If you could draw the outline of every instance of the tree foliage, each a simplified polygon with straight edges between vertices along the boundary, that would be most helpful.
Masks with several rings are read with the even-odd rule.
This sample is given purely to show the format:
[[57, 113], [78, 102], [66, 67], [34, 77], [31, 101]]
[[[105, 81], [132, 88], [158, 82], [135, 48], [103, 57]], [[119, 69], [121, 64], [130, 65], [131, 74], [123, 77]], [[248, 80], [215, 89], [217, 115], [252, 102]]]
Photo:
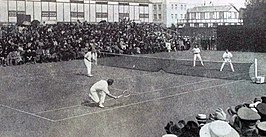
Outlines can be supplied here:
[[244, 24], [245, 26], [254, 27], [266, 27], [266, 0], [246, 0], [246, 9], [244, 13], [244, 20], [243, 18]]

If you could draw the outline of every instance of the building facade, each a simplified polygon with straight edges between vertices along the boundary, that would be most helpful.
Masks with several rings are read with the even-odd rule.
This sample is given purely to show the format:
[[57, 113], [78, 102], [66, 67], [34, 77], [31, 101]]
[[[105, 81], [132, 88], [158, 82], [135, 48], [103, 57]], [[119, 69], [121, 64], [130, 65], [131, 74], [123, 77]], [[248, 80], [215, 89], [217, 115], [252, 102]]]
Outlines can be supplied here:
[[185, 19], [185, 15], [189, 6], [189, 5], [184, 2], [183, 2], [179, 0], [151, 0], [151, 1], [153, 4], [153, 21], [156, 23], [160, 23], [164, 24], [168, 27], [169, 27], [173, 24], [175, 25], [177, 24], [177, 20], [181, 19]]
[[198, 6], [191, 9], [188, 9], [187, 12], [185, 19], [179, 19], [177, 23], [181, 26], [194, 27], [215, 27], [219, 25], [243, 25], [243, 21], [239, 16], [239, 11], [232, 5], [225, 5], [223, 6]]
[[148, 0], [1, 0], [0, 9], [0, 23], [16, 23], [19, 15], [29, 15], [31, 20], [38, 20], [42, 22], [75, 22], [78, 20], [83, 21], [87, 21], [92, 23], [102, 21], [100, 20], [105, 20], [109, 22], [117, 22], [123, 18], [129, 18], [136, 21], [143, 22], [152, 22], [153, 17], [152, 10], [152, 3]]

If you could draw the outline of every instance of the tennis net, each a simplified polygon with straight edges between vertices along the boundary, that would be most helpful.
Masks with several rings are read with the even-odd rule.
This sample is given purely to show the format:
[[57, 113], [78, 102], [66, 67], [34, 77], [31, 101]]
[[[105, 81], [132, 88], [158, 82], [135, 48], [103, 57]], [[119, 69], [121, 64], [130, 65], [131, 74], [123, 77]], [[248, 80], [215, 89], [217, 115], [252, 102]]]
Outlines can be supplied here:
[[193, 67], [192, 68], [193, 60], [181, 59], [166, 58], [150, 57], [147, 55], [130, 55], [110, 53], [101, 53], [101, 58], [98, 59], [98, 64], [105, 66], [115, 67], [122, 68], [138, 70], [154, 72], [163, 71], [167, 73], [182, 75], [202, 77], [222, 79], [226, 79], [235, 80], [245, 79], [250, 80], [250, 74], [249, 76], [250, 66], [253, 64], [250, 62], [245, 63], [233, 62], [235, 72], [231, 72], [230, 67], [225, 67], [223, 71], [221, 72], [219, 71], [221, 66], [222, 62], [220, 62], [204, 61], [204, 67], [197, 64], [199, 66]]

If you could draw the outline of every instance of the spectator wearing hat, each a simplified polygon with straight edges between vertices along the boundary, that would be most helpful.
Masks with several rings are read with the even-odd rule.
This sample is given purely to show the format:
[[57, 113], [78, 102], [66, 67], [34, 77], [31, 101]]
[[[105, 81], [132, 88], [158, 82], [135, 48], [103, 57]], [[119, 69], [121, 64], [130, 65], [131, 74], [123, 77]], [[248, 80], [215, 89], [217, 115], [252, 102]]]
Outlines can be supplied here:
[[198, 114], [196, 117], [196, 119], [200, 127], [204, 126], [207, 122], [207, 116], [204, 114]]
[[174, 124], [173, 121], [169, 121], [171, 122], [168, 122], [166, 126], [164, 128], [167, 134], [171, 134], [170, 129]]
[[181, 131], [182, 131], [182, 134], [178, 137], [198, 137], [199, 133], [199, 127], [197, 123], [193, 121], [188, 121], [187, 123]]
[[261, 119], [261, 117], [258, 113], [247, 107], [241, 107], [237, 112], [238, 118], [239, 116], [240, 124], [240, 131], [242, 135], [247, 136], [252, 136], [256, 134], [256, 126], [257, 122]]
[[199, 133], [200, 137], [240, 137], [239, 133], [226, 122], [225, 121], [217, 120], [206, 124], [201, 128]]
[[266, 103], [259, 103], [256, 107], [257, 110], [259, 115], [261, 116], [261, 121], [266, 121]]
[[266, 122], [261, 122], [257, 124], [258, 133], [258, 137], [265, 137], [266, 135]]
[[264, 96], [261, 96], [262, 103], [266, 103], [266, 95], [262, 95]]
[[253, 111], [258, 112], [256, 108], [258, 104], [262, 103], [262, 100], [259, 98], [255, 98], [253, 102], [254, 103], [252, 103], [247, 106], [253, 110]]
[[238, 131], [240, 131], [240, 122], [239, 118], [237, 114], [238, 109], [242, 107], [244, 105], [238, 105], [236, 106], [232, 106], [228, 108], [227, 107], [227, 112], [229, 115], [229, 124]]

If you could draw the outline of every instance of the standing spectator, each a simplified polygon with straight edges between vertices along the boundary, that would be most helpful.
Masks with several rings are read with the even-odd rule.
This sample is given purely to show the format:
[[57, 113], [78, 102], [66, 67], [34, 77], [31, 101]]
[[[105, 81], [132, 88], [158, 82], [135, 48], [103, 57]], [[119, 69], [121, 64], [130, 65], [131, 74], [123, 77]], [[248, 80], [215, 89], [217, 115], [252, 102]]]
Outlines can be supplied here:
[[223, 62], [221, 67], [220, 70], [221, 72], [223, 69], [225, 64], [228, 63], [229, 63], [231, 68], [232, 72], [234, 72], [234, 68], [232, 63], [231, 60], [231, 58], [234, 56], [230, 53], [232, 52], [228, 52], [230, 51], [227, 49], [226, 50], [222, 57], [223, 57]]
[[193, 47], [192, 51], [194, 55], [193, 62], [193, 67], [197, 66], [196, 65], [196, 59], [198, 58], [200, 61], [202, 66], [204, 66], [200, 53], [200, 50], [197, 44], [196, 44], [194, 48]]

